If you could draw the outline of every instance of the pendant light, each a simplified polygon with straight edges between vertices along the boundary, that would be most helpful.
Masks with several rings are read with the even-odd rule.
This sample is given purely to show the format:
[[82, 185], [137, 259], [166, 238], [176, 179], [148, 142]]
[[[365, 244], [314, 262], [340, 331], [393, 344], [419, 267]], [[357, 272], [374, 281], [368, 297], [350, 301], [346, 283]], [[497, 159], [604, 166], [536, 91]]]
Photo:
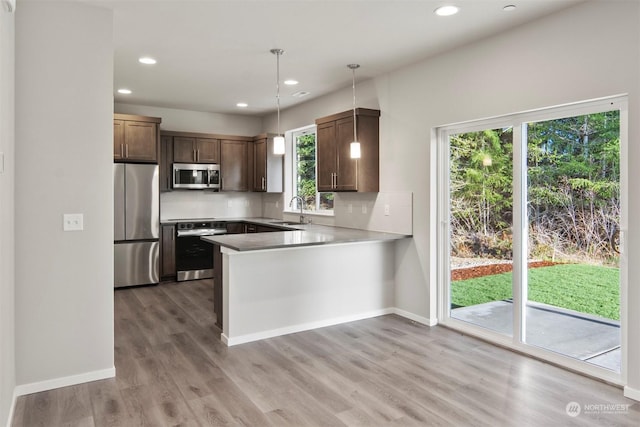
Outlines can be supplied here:
[[280, 134], [280, 94], [279, 87], [280, 89], [279, 80], [279, 60], [280, 56], [284, 53], [284, 49], [271, 49], [270, 52], [276, 56], [277, 60], [276, 85], [277, 116], [277, 136], [275, 136], [273, 140], [274, 144], [274, 155], [285, 155], [285, 141], [284, 137]]
[[347, 67], [352, 70], [352, 81], [353, 103], [353, 118], [354, 136], [354, 140], [350, 144], [350, 158], [357, 159], [361, 158], [361, 145], [358, 141], [357, 134], [356, 111], [356, 104], [355, 81], [355, 70], [361, 66], [358, 64], [348, 64]]

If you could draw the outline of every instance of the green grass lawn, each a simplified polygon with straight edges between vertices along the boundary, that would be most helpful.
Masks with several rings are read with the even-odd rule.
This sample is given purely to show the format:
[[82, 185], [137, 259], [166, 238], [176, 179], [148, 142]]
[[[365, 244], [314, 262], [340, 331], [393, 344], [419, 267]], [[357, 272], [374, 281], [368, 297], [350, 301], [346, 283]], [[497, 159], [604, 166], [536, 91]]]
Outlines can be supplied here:
[[[529, 300], [599, 316], [610, 319], [619, 320], [619, 269], [615, 268], [580, 264], [567, 264], [538, 268], [529, 269]], [[512, 298], [512, 272], [458, 281], [451, 282], [451, 303], [459, 306], [467, 306]]]

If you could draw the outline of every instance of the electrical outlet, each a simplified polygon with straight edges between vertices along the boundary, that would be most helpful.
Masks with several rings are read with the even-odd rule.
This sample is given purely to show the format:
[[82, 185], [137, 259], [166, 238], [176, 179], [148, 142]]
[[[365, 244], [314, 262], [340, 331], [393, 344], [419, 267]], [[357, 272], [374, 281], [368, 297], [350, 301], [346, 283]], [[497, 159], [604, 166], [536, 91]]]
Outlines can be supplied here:
[[385, 216], [389, 216], [390, 214], [390, 206], [389, 204], [385, 204], [384, 207], [384, 214]]
[[349, 214], [351, 214], [353, 211], [353, 206], [350, 202], [348, 205], [348, 208], [347, 209]]
[[63, 231], [83, 231], [83, 214], [63, 214]]

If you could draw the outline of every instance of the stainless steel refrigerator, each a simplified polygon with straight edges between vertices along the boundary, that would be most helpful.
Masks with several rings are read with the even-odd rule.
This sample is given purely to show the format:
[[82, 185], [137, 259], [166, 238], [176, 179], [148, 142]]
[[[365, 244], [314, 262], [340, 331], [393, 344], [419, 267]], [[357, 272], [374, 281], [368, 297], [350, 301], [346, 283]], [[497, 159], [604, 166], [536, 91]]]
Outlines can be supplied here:
[[158, 165], [144, 164], [114, 164], [114, 288], [150, 284], [157, 284], [159, 280], [159, 206]]

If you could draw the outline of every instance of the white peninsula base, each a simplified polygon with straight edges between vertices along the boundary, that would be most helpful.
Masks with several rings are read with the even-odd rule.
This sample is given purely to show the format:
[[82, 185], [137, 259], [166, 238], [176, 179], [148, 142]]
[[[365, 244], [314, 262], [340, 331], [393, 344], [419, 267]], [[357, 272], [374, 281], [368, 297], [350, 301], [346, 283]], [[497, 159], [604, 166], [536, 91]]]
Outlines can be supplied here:
[[395, 241], [386, 241], [310, 246], [252, 251], [236, 251], [222, 246], [223, 272], [223, 329], [222, 340], [229, 346], [326, 326], [387, 314], [393, 312], [394, 285]]

